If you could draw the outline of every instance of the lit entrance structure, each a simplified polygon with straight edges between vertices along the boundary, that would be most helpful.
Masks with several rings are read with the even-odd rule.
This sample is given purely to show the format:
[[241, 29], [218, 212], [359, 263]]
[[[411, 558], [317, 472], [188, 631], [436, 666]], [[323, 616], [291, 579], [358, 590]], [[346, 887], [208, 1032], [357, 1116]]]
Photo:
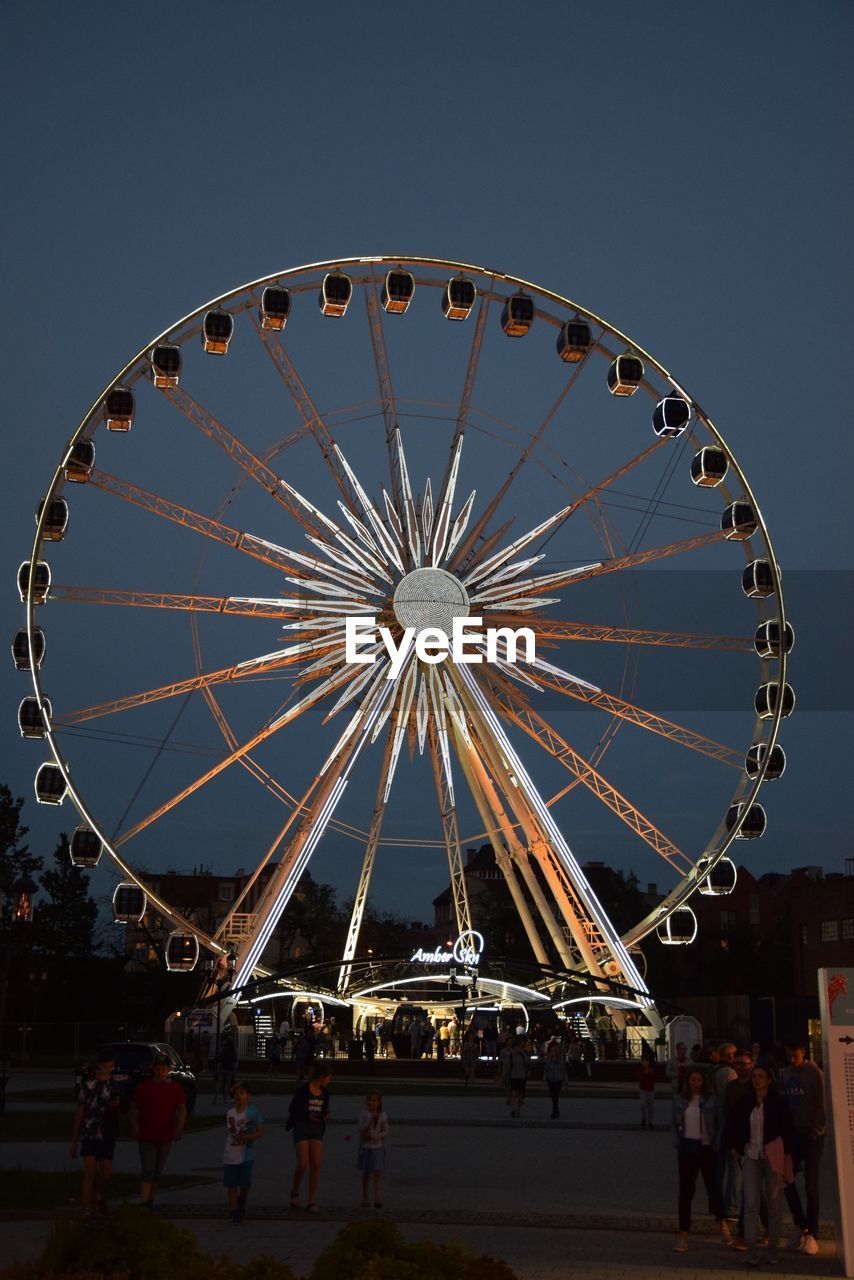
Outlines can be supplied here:
[[[167, 951], [176, 970], [193, 968], [200, 950], [233, 960], [235, 990], [270, 972], [268, 950], [300, 877], [327, 831], [364, 845], [336, 998], [351, 1000], [365, 906], [382, 844], [442, 849], [448, 860], [457, 932], [477, 928], [462, 865], [459, 805], [491, 843], [536, 964], [629, 988], [652, 1030], [661, 1024], [634, 951], [651, 934], [669, 945], [688, 942], [696, 930], [690, 895], [727, 892], [730, 845], [765, 831], [758, 790], [786, 767], [777, 730], [795, 702], [786, 674], [792, 639], [769, 535], [748, 481], [715, 425], [661, 363], [600, 317], [555, 292], [482, 267], [436, 259], [377, 257], [336, 260], [283, 271], [222, 295], [155, 337], [109, 382], [66, 445], [37, 514], [34, 545], [17, 578], [27, 622], [13, 640], [13, 659], [34, 683], [18, 714], [23, 737], [46, 742], [54, 758], [35, 773], [41, 803], [74, 803], [82, 820], [71, 847], [92, 867], [104, 852], [119, 871], [118, 920], [156, 913], [172, 930]], [[237, 793], [255, 787], [274, 820], [251, 854], [257, 868], [216, 929], [204, 930], [168, 902], [141, 864], [207, 862], [219, 819], [255, 813]], [[608, 811], [630, 862], [650, 860], [670, 878], [664, 898], [629, 928], [617, 931], [581, 868], [573, 828], [582, 795]], [[660, 682], [658, 706], [633, 701], [638, 657], [662, 651], [691, 675], [691, 691], [714, 690], [714, 660], [741, 663], [724, 687], [738, 694], [740, 747], [667, 715], [669, 678]], [[214, 757], [201, 765], [157, 772], [158, 799], [98, 816], [110, 777], [136, 798], [140, 780], [119, 769], [117, 743], [145, 740], [169, 748], [183, 700], [193, 707], [191, 748]], [[384, 822], [405, 753], [426, 757], [442, 837], [414, 836], [384, 835]], [[392, 667], [405, 635], [477, 618], [504, 636], [485, 663], [433, 662], [414, 646]], [[655, 581], [654, 624], [617, 615], [588, 622], [589, 585], [623, 581], [640, 594]], [[730, 636], [702, 626], [703, 580], [752, 618]], [[346, 622], [373, 616], [388, 634], [359, 665], [346, 660]], [[688, 629], [674, 621], [685, 596], [685, 576], [634, 572], [678, 555], [701, 598]], [[96, 665], [60, 641], [65, 623], [98, 637]], [[371, 814], [357, 823], [348, 807], [357, 771], [374, 796]], [[95, 728], [84, 749], [71, 775], [66, 736]], [[193, 536], [204, 541], [202, 561], [190, 573], [184, 551]], [[220, 505], [206, 503], [208, 471], [226, 485]], [[535, 652], [511, 652], [520, 627], [535, 633]], [[56, 635], [48, 699], [41, 664]], [[690, 536], [652, 538], [670, 520]], [[683, 481], [675, 503], [663, 499], [672, 477]], [[144, 651], [147, 682], [128, 675]], [[188, 627], [194, 672], [181, 669]], [[284, 438], [270, 429], [290, 413]], [[285, 641], [271, 649], [272, 627]]]

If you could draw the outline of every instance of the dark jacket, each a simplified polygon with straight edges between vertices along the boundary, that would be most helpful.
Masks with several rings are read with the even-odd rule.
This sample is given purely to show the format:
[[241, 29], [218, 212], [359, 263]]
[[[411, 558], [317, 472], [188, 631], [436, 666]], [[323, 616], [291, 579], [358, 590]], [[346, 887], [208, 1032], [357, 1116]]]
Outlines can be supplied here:
[[[791, 1153], [792, 1141], [794, 1130], [790, 1110], [784, 1099], [775, 1091], [769, 1091], [764, 1101], [763, 1142], [765, 1147], [779, 1137], [783, 1139], [784, 1152]], [[752, 1086], [728, 1113], [724, 1134], [724, 1141], [727, 1148], [736, 1150], [742, 1156], [749, 1141], [750, 1115], [756, 1104], [756, 1095]]]

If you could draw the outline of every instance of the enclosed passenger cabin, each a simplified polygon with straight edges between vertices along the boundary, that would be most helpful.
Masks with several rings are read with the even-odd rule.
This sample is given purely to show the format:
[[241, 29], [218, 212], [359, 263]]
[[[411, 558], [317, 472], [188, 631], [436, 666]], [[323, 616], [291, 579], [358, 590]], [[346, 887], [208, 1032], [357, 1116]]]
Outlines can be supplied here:
[[[714, 865], [709, 867], [704, 876], [699, 880], [698, 887], [700, 894], [707, 896], [726, 896], [733, 892], [737, 882], [737, 870], [733, 861], [727, 857], [721, 857]], [[712, 859], [702, 859], [698, 865], [698, 870], [703, 871]]]
[[70, 859], [73, 866], [90, 869], [96, 867], [103, 852], [103, 845], [101, 839], [93, 829], [82, 824], [74, 831], [70, 844]]
[[105, 397], [103, 410], [104, 420], [108, 430], [115, 432], [128, 432], [131, 428], [135, 410], [135, 397], [133, 391], [126, 387], [118, 386], [111, 389]]
[[199, 957], [199, 943], [194, 933], [176, 932], [171, 933], [167, 941], [165, 957], [167, 970], [175, 972], [191, 972], [195, 967]]
[[703, 447], [695, 454], [691, 464], [690, 472], [692, 481], [695, 485], [703, 487], [714, 487], [720, 484], [726, 476], [728, 469], [728, 462], [725, 452], [717, 445], [708, 445]]
[[[42, 524], [42, 536], [46, 541], [58, 542], [63, 539], [67, 530], [69, 515], [68, 505], [65, 499], [61, 497], [51, 499]], [[36, 523], [41, 519], [45, 504], [44, 500], [39, 503], [36, 514]]]
[[135, 923], [143, 919], [147, 906], [147, 897], [142, 888], [132, 882], [121, 882], [116, 888], [113, 897], [113, 912], [115, 923]]
[[735, 839], [753, 839], [760, 838], [766, 830], [767, 821], [764, 809], [760, 804], [755, 803], [748, 805], [746, 801], [738, 801], [729, 808], [726, 818], [726, 827], [728, 832], [732, 832], [744, 814], [741, 827]]
[[[28, 635], [26, 628], [21, 628], [15, 634], [12, 644], [12, 654], [16, 669], [20, 671], [31, 671]], [[45, 640], [43, 631], [38, 627], [34, 627], [32, 637], [33, 657], [36, 669], [40, 668], [44, 657], [45, 647]]]
[[610, 392], [616, 396], [626, 397], [633, 395], [643, 381], [644, 367], [640, 357], [629, 351], [617, 356], [609, 367], [607, 381]]
[[340, 271], [327, 273], [323, 280], [319, 296], [319, 304], [321, 312], [326, 316], [343, 317], [352, 296], [353, 289], [352, 282], [346, 274]]
[[[757, 777], [768, 754], [768, 745], [764, 742], [755, 743], [749, 748], [745, 758], [745, 771], [751, 779]], [[786, 757], [783, 749], [778, 743], [771, 750], [764, 776], [766, 782], [778, 779], [783, 775], [786, 765]]]
[[652, 422], [654, 433], [660, 438], [677, 438], [685, 431], [691, 419], [692, 411], [690, 404], [683, 396], [675, 392], [671, 392], [659, 401], [654, 411]]
[[52, 708], [49, 699], [43, 699], [44, 713], [37, 698], [33, 696], [28, 696], [19, 704], [18, 719], [19, 729], [22, 737], [26, 739], [44, 739], [46, 735], [47, 725], [44, 712], [49, 720], [52, 715]]
[[63, 772], [55, 762], [48, 762], [41, 765], [37, 772], [35, 780], [35, 792], [38, 803], [57, 806], [61, 805], [67, 793], [67, 784]]
[[732, 540], [747, 540], [755, 533], [758, 526], [757, 518], [751, 504], [743, 500], [737, 500], [725, 509], [721, 518], [721, 528], [725, 538]]
[[[754, 703], [757, 714], [760, 719], [770, 719], [774, 716], [778, 700], [780, 696], [780, 682], [769, 682], [760, 686], [756, 693]], [[782, 700], [782, 718], [787, 717], [793, 712], [796, 700], [794, 691], [791, 685], [786, 683], [783, 689]]]
[[415, 288], [415, 281], [413, 275], [407, 271], [399, 268], [387, 271], [381, 292], [381, 304], [384, 310], [391, 314], [401, 314], [406, 312], [414, 296]]
[[590, 327], [587, 321], [581, 318], [575, 318], [567, 321], [561, 328], [557, 336], [556, 345], [557, 353], [563, 362], [578, 363], [582, 361], [589, 351], [592, 345], [592, 339]]
[[[44, 604], [47, 597], [51, 581], [51, 575], [49, 565], [43, 561], [37, 561], [33, 578], [32, 596], [34, 605]], [[30, 561], [24, 561], [19, 567], [17, 581], [21, 602], [27, 602], [31, 575], [30, 571], [31, 567]]]
[[181, 348], [173, 344], [160, 344], [151, 350], [149, 354], [151, 379], [155, 386], [162, 389], [177, 386], [179, 381], [182, 359]]
[[688, 906], [681, 906], [674, 910], [657, 924], [656, 931], [659, 941], [666, 945], [687, 945], [693, 942], [697, 935], [697, 920], [693, 909]]
[[450, 279], [442, 293], [441, 302], [443, 314], [448, 320], [461, 321], [467, 319], [476, 301], [477, 293], [474, 283], [464, 276], [457, 276]]
[[277, 331], [283, 331], [288, 319], [291, 307], [291, 298], [288, 290], [278, 286], [268, 286], [263, 289], [259, 317], [262, 328]]
[[232, 315], [225, 311], [214, 309], [205, 314], [202, 327], [201, 340], [204, 351], [210, 354], [223, 355], [227, 353], [228, 347], [233, 334], [234, 322]]
[[742, 579], [742, 589], [749, 598], [767, 598], [774, 594], [775, 589], [770, 562], [764, 559], [757, 559], [748, 564], [743, 572]]
[[76, 442], [72, 447], [66, 462], [64, 472], [66, 480], [75, 483], [86, 483], [90, 477], [95, 461], [95, 447], [93, 441], [89, 439], [83, 439]]
[[782, 646], [787, 654], [793, 649], [795, 638], [794, 630], [790, 623], [786, 622], [781, 642], [781, 630], [779, 619], [766, 620], [757, 628], [754, 639], [754, 646], [757, 653], [761, 658], [776, 658], [780, 656]]
[[504, 332], [507, 336], [516, 337], [526, 336], [532, 325], [535, 317], [535, 308], [533, 298], [520, 292], [509, 297], [504, 304], [501, 317], [501, 325]]

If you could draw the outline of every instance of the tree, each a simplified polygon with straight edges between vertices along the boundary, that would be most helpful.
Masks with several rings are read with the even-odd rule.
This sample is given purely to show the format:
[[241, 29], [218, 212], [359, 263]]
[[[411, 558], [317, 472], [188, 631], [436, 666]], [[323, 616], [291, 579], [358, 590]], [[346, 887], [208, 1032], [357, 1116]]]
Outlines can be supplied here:
[[0, 784], [0, 896], [4, 899], [11, 897], [14, 884], [24, 878], [31, 878], [43, 865], [43, 859], [30, 854], [28, 846], [22, 843], [29, 829], [20, 823], [20, 814], [24, 802], [22, 796], [14, 800], [10, 789], [4, 784]]
[[335, 890], [332, 885], [316, 883], [307, 872], [300, 881], [277, 928], [274, 938], [282, 960], [299, 952], [299, 958], [309, 961], [341, 956], [344, 946], [346, 927], [337, 904]]
[[37, 915], [37, 946], [47, 957], [68, 959], [88, 959], [93, 953], [93, 934], [97, 916], [97, 905], [89, 895], [89, 877], [71, 862], [68, 836], [63, 832], [53, 856], [55, 864], [42, 875], [41, 884], [48, 898], [40, 903]]

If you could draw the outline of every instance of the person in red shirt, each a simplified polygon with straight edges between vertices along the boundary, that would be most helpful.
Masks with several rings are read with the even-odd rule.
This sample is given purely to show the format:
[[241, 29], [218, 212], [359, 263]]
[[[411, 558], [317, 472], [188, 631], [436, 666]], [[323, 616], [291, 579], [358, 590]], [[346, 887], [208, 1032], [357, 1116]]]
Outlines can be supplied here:
[[132, 1135], [138, 1142], [141, 1165], [141, 1205], [152, 1210], [155, 1188], [164, 1168], [173, 1142], [180, 1140], [185, 1126], [187, 1111], [183, 1087], [169, 1079], [170, 1061], [165, 1054], [154, 1059], [153, 1078], [142, 1081], [134, 1092], [130, 1115]]

